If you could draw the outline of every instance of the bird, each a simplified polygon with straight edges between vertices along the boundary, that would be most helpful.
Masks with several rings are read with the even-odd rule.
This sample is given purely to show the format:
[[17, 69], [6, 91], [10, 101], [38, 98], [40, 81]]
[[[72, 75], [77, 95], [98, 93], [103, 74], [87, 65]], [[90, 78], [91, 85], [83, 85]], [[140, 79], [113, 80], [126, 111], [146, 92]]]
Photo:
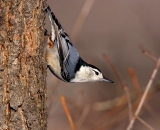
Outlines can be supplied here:
[[105, 81], [110, 83], [114, 83], [113, 81], [109, 79], [104, 77], [101, 71], [97, 67], [86, 62], [81, 58], [78, 52], [74, 46], [72, 42], [67, 34], [57, 19], [54, 14], [51, 10], [49, 6], [46, 9], [47, 14], [48, 14], [51, 25], [51, 32], [49, 36], [48, 35], [48, 40], [46, 50], [46, 56], [47, 66], [52, 73], [54, 75], [61, 80], [65, 82], [75, 83], [82, 82], [88, 82]]

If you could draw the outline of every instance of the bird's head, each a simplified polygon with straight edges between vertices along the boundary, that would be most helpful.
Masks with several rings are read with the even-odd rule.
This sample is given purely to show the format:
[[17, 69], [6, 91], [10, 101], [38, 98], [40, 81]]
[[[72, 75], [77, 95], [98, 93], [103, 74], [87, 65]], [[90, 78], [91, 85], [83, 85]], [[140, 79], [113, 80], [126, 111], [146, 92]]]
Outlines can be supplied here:
[[110, 83], [114, 83], [112, 80], [105, 78], [100, 70], [101, 69], [99, 69], [96, 67], [90, 64], [88, 64], [84, 66], [81, 66], [79, 70], [77, 72], [74, 79], [73, 78], [73, 82], [90, 82], [101, 81], [105, 81]]

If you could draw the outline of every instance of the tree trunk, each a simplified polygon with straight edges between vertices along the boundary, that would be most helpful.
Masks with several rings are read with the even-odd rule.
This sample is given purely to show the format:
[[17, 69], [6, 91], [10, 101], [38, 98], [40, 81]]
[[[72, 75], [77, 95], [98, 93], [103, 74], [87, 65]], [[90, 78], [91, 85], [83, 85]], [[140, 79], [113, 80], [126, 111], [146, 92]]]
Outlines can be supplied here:
[[46, 65], [44, 55], [44, 30], [45, 12], [44, 10], [46, 5], [44, 0], [0, 0], [0, 130], [47, 130], [47, 118], [46, 95]]

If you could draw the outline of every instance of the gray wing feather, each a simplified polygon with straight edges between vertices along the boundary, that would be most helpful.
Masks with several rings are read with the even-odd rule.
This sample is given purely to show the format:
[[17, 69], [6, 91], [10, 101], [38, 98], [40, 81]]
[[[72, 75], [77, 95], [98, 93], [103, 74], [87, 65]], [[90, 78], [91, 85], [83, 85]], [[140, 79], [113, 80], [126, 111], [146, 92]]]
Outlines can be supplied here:
[[60, 43], [62, 47], [64, 60], [63, 61], [63, 71], [67, 79], [69, 80], [73, 78], [74, 78], [75, 74], [75, 68], [77, 64], [79, 57], [79, 55], [77, 51], [73, 45], [72, 44], [68, 36], [64, 34], [66, 33], [62, 30], [61, 29], [60, 35], [59, 35], [61, 39], [59, 43], [59, 45]]
[[74, 46], [73, 46], [71, 41], [69, 37], [65, 32], [55, 16], [51, 10], [49, 6], [48, 6], [46, 10], [49, 16], [50, 21], [52, 26], [51, 27], [52, 31], [51, 36], [52, 34], [52, 39], [56, 44], [58, 50], [59, 56], [60, 60], [59, 58], [60, 65], [62, 69], [61, 71], [63, 76], [69, 81], [70, 81], [70, 79], [74, 78], [75, 74], [75, 68], [79, 58], [79, 55], [77, 51]]

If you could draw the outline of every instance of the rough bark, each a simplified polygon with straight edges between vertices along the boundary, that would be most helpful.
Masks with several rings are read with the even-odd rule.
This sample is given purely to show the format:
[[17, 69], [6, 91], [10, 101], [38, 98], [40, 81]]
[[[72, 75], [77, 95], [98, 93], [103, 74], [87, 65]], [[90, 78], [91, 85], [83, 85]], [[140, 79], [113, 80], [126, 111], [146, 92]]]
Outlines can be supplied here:
[[46, 130], [47, 119], [46, 96], [46, 66], [44, 56], [44, 29], [45, 13], [44, 9], [46, 5], [44, 0], [0, 0], [0, 130]]

